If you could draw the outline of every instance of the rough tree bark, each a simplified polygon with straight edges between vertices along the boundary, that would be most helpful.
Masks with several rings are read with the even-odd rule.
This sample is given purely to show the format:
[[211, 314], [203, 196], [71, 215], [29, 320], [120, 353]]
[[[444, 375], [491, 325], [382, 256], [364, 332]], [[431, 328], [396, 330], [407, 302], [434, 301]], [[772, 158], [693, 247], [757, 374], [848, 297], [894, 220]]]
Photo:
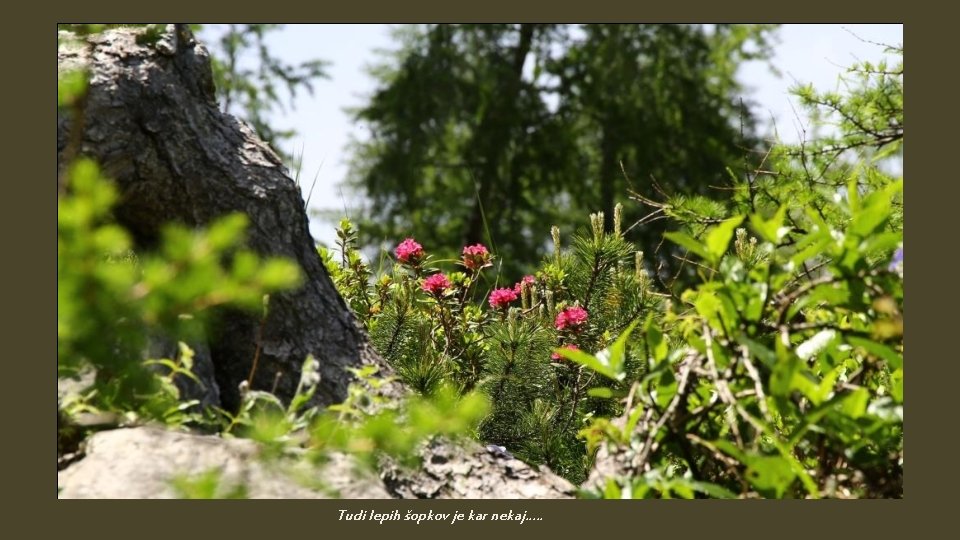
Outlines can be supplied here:
[[[151, 44], [137, 44], [138, 31], [119, 29], [88, 37], [84, 46], [61, 46], [58, 52], [59, 69], [84, 66], [91, 75], [82, 118], [58, 117], [58, 166], [77, 154], [92, 157], [117, 184], [122, 195], [115, 217], [130, 230], [140, 248], [153, 245], [163, 224], [174, 221], [197, 227], [230, 212], [241, 211], [249, 217], [248, 246], [262, 254], [288, 257], [299, 264], [307, 280], [299, 290], [271, 296], [253, 388], [272, 390], [284, 400], [293, 396], [303, 360], [311, 353], [320, 361], [322, 381], [317, 393], [320, 404], [338, 403], [345, 398], [351, 375], [345, 368], [373, 362], [387, 369], [370, 348], [361, 328], [334, 287], [311, 238], [301, 193], [274, 152], [244, 123], [218, 110], [208, 53], [183, 26], [172, 27], [159, 41]], [[206, 404], [217, 400], [228, 409], [239, 405], [238, 384], [248, 377], [258, 340], [259, 317], [244, 313], [224, 311], [217, 320], [217, 334], [208, 345], [220, 396], [204, 396]]]
[[[320, 405], [342, 402], [352, 377], [346, 368], [373, 363], [389, 374], [390, 368], [372, 349], [361, 327], [335, 288], [315, 248], [299, 187], [288, 176], [279, 158], [244, 123], [218, 110], [208, 53], [184, 25], [170, 25], [158, 41], [138, 44], [138, 30], [116, 29], [88, 37], [77, 46], [63, 45], [58, 49], [58, 70], [84, 68], [90, 73], [88, 91], [79, 115], [58, 115], [58, 170], [76, 156], [91, 156], [117, 184], [122, 197], [114, 215], [132, 233], [139, 248], [148, 248], [155, 242], [162, 224], [174, 221], [200, 227], [225, 213], [240, 211], [249, 216], [248, 245], [263, 255], [283, 256], [298, 262], [307, 280], [297, 291], [272, 296], [253, 388], [272, 389], [284, 400], [292, 397], [305, 356], [312, 353], [321, 363], [321, 382], [317, 394]], [[389, 466], [382, 474], [383, 488], [396, 497], [465, 497], [470, 498], [571, 497], [575, 487], [547, 470], [537, 471], [516, 460], [492, 456], [479, 444], [455, 445], [436, 441], [423, 449], [424, 468], [416, 472]], [[198, 368], [213, 390], [195, 398], [230, 409], [239, 403], [238, 385], [248, 375], [258, 340], [260, 318], [254, 315], [230, 311], [220, 315], [218, 330], [205, 344], [196, 344]], [[61, 473], [61, 482], [82, 485], [65, 488], [63, 496], [94, 496], [104, 493], [98, 466], [114, 470], [121, 460], [136, 458], [124, 445], [92, 444], [90, 454]], [[98, 436], [100, 441], [137, 437], [158, 441], [176, 438], [165, 451], [183, 454], [178, 445], [198, 444], [235, 457], [245, 455], [223, 439], [180, 436], [125, 431]], [[153, 464], [126, 467], [130, 474], [151, 478], [160, 487], [174, 471]], [[110, 491], [111, 496], [152, 497], [170, 496], [166, 487], [141, 492]], [[175, 344], [161, 338], [150, 346], [153, 351], [172, 351]], [[210, 463], [192, 458], [183, 462], [198, 473]], [[129, 474], [114, 485], [137, 484]], [[400, 394], [396, 387], [387, 394]], [[137, 443], [156, 446], [167, 443]]]

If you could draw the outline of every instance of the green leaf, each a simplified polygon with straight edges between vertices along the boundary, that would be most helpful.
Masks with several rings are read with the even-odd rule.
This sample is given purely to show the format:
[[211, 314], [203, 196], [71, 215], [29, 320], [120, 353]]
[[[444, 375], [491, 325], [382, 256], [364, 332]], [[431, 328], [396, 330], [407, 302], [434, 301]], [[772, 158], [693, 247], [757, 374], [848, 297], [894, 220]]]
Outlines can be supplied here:
[[707, 290], [702, 290], [698, 292], [694, 305], [698, 313], [712, 325], [716, 329], [720, 328], [719, 320], [717, 316], [723, 306], [720, 298], [714, 292]]
[[805, 236], [797, 245], [798, 251], [789, 259], [794, 266], [798, 266], [805, 262], [822, 254], [833, 241], [828, 230], [824, 234], [820, 232]]
[[746, 463], [747, 455], [738, 447], [731, 442], [726, 440], [721, 439], [712, 442], [712, 444], [718, 449], [741, 462], [742, 463]]
[[586, 367], [613, 380], [621, 380], [626, 374], [615, 372], [608, 364], [603, 362], [597, 357], [576, 349], [569, 349], [567, 347], [554, 349], [555, 353], [562, 357]]
[[623, 380], [626, 375], [624, 369], [626, 344], [630, 335], [639, 322], [639, 319], [633, 321], [618, 337], [611, 346], [599, 352], [594, 356], [579, 350], [564, 348], [555, 349], [556, 353], [575, 362], [585, 366], [609, 378], [619, 381]]
[[677, 393], [678, 387], [678, 382], [672, 370], [664, 370], [657, 379], [655, 400], [658, 406], [662, 408], [666, 408]]
[[870, 235], [888, 219], [891, 213], [892, 201], [902, 188], [902, 181], [898, 181], [882, 190], [873, 192], [864, 199], [859, 210], [855, 212], [848, 232], [859, 237], [866, 237]]
[[869, 206], [865, 206], [861, 211], [857, 212], [852, 221], [848, 233], [861, 237], [867, 237], [872, 233], [890, 217], [890, 204], [888, 200], [886, 203], [878, 202]]
[[169, 359], [152, 359], [144, 361], [144, 366], [163, 366], [167, 368], [172, 371], [176, 371], [178, 367], [175, 362]]
[[58, 107], [62, 107], [66, 105], [72, 105], [76, 99], [86, 91], [87, 83], [87, 72], [84, 70], [70, 70], [58, 74]]
[[129, 236], [123, 228], [115, 225], [105, 225], [97, 229], [94, 233], [93, 242], [97, 250], [114, 255], [119, 254], [129, 249], [131, 244]]
[[212, 468], [194, 476], [180, 475], [171, 478], [170, 484], [178, 498], [185, 499], [243, 499], [247, 497], [247, 486], [242, 483], [224, 488], [222, 481], [222, 471], [217, 468]]
[[[775, 396], [785, 396], [789, 395], [793, 388], [793, 383], [794, 375], [798, 370], [800, 366], [800, 359], [795, 355], [787, 353], [787, 354], [778, 354], [778, 359], [770, 378], [770, 393]], [[781, 346], [778, 340], [778, 353]]]
[[709, 252], [705, 246], [695, 239], [687, 234], [682, 232], [668, 232], [663, 235], [670, 240], [705, 260], [711, 260]]
[[891, 386], [890, 393], [894, 400], [899, 403], [903, 402], [903, 369], [896, 369], [890, 376], [890, 380]]
[[753, 357], [759, 359], [766, 367], [771, 368], [777, 364], [777, 358], [776, 354], [764, 345], [756, 341], [741, 335], [736, 338], [738, 342], [747, 347], [748, 350]]
[[847, 202], [851, 212], [855, 215], [859, 212], [860, 206], [858, 184], [858, 180], [862, 167], [862, 163], [857, 163], [848, 180], [847, 185]]
[[233, 258], [233, 264], [232, 275], [233, 279], [240, 281], [245, 281], [253, 278], [256, 274], [259, 262], [258, 257], [252, 252], [244, 250], [235, 254]]
[[759, 282], [752, 282], [746, 290], [748, 295], [746, 301], [746, 307], [743, 314], [746, 320], [752, 322], [760, 321], [763, 314], [763, 309], [767, 298], [767, 294], [769, 287], [767, 283]]
[[619, 486], [616, 481], [612, 478], [608, 478], [604, 490], [603, 494], [605, 499], [621, 499], [621, 490]]
[[633, 433], [635, 428], [641, 417], [644, 410], [643, 403], [638, 403], [633, 410], [629, 416], [624, 429], [624, 434], [628, 437]]
[[854, 391], [844, 398], [840, 405], [840, 410], [845, 414], [855, 419], [859, 418], [865, 414], [870, 395], [867, 389], [861, 387]]
[[787, 211], [787, 206], [781, 206], [770, 220], [765, 220], [758, 214], [753, 214], [749, 217], [753, 230], [763, 239], [777, 246], [789, 230], [782, 227]]
[[781, 456], [768, 456], [752, 454], [748, 454], [745, 463], [747, 465], [746, 476], [750, 483], [761, 492], [773, 492], [777, 498], [781, 497], [790, 486], [796, 477], [796, 474], [791, 463]]
[[650, 314], [645, 323], [645, 329], [648, 348], [649, 346], [652, 359], [651, 367], [654, 367], [665, 359], [666, 359], [669, 351], [667, 342], [654, 319], [653, 314]]
[[860, 347], [867, 351], [868, 353], [887, 361], [893, 369], [899, 369], [903, 367], [903, 360], [901, 355], [889, 347], [869, 339], [855, 336], [848, 336], [847, 342], [852, 345]]
[[706, 236], [706, 248], [710, 256], [708, 259], [714, 262], [719, 261], [726, 252], [735, 230], [743, 220], [745, 216], [736, 216], [722, 222], [711, 229]]
[[886, 158], [891, 155], [895, 154], [899, 150], [904, 140], [900, 139], [887, 144], [887, 145], [872, 156], [871, 161], [876, 163]]
[[790, 385], [791, 389], [799, 391], [815, 405], [819, 405], [821, 402], [818, 382], [815, 379], [812, 373], [802, 365], [799, 365], [797, 370], [794, 373]]
[[738, 497], [735, 494], [723, 487], [713, 483], [697, 481], [687, 481], [688, 485], [695, 490], [716, 499], [734, 499]]
[[829, 398], [834, 389], [834, 386], [839, 377], [840, 373], [844, 370], [844, 366], [837, 366], [837, 367], [829, 371], [820, 382], [818, 386], [818, 400], [814, 402], [816, 406]]
[[211, 246], [216, 251], [221, 251], [233, 246], [242, 239], [242, 235], [248, 224], [248, 219], [246, 215], [241, 213], [234, 213], [218, 219], [210, 225], [207, 234], [207, 240]]
[[588, 395], [592, 397], [603, 398], [610, 398], [614, 395], [611, 389], [606, 387], [596, 387], [594, 388], [590, 388], [587, 392]]
[[609, 348], [599, 352], [597, 355], [603, 362], [601, 355], [609, 354], [609, 364], [614, 371], [618, 373], [622, 373], [626, 355], [626, 345], [629, 338], [639, 322], [639, 319], [636, 319], [621, 333]]
[[861, 243], [860, 250], [867, 254], [882, 253], [886, 253], [899, 245], [903, 240], [903, 231], [892, 231], [873, 234], [868, 237]]
[[299, 267], [291, 261], [283, 259], [271, 259], [264, 262], [259, 275], [260, 281], [263, 287], [268, 290], [273, 290], [290, 287], [296, 285], [300, 279]]

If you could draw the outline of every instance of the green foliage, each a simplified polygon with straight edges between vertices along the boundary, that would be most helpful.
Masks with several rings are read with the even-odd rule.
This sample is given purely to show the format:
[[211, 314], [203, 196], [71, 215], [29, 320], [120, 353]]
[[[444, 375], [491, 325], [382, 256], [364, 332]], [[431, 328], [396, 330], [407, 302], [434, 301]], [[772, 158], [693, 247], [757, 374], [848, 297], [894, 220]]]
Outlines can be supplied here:
[[239, 246], [247, 221], [243, 215], [227, 215], [202, 232], [175, 225], [165, 229], [158, 253], [135, 253], [128, 233], [112, 221], [110, 211], [118, 195], [110, 182], [102, 177], [95, 163], [81, 159], [69, 166], [67, 192], [58, 197], [58, 377], [75, 377], [92, 369], [97, 375], [87, 405], [98, 409], [130, 413], [147, 419], [168, 420], [175, 411], [184, 411], [170, 377], [190, 376], [192, 352], [184, 346], [176, 359], [144, 360], [151, 336], [158, 334], [186, 342], [202, 334], [205, 316], [212, 307], [224, 305], [251, 308], [259, 307], [264, 293], [292, 287], [299, 282], [299, 268], [293, 263], [277, 259], [263, 259]]
[[679, 498], [686, 499], [693, 499], [702, 496], [720, 499], [727, 499], [736, 498], [735, 494], [717, 485], [693, 480], [680, 476], [666, 476], [659, 470], [654, 469], [640, 476], [621, 479], [608, 478], [602, 492], [586, 491], [581, 493], [582, 498], [627, 499], [660, 498], [665, 499]]
[[[273, 259], [263, 260], [239, 246], [247, 220], [235, 214], [212, 223], [206, 231], [192, 231], [175, 225], [166, 230], [157, 253], [136, 253], [126, 232], [110, 220], [110, 210], [117, 192], [91, 161], [81, 160], [70, 167], [68, 189], [58, 200], [58, 378], [78, 376], [92, 370], [97, 374], [91, 387], [67, 396], [57, 407], [69, 418], [85, 413], [112, 413], [123, 424], [153, 421], [176, 427], [201, 424], [220, 429], [225, 436], [241, 436], [259, 442], [263, 459], [289, 458], [294, 448], [302, 447], [310, 460], [322, 462], [330, 451], [350, 452], [371, 467], [385, 454], [408, 466], [416, 463], [419, 446], [432, 437], [473, 435], [490, 407], [484, 395], [474, 393], [461, 394], [437, 383], [428, 398], [415, 398], [391, 405], [375, 394], [389, 380], [376, 378], [372, 367], [353, 370], [358, 382], [350, 387], [348, 400], [323, 411], [309, 404], [319, 382], [319, 362], [310, 356], [305, 360], [294, 398], [286, 405], [271, 393], [242, 388], [242, 404], [237, 412], [218, 410], [215, 417], [195, 409], [196, 402], [182, 400], [175, 381], [184, 377], [193, 379], [193, 351], [181, 341], [180, 354], [173, 358], [145, 359], [147, 342], [157, 333], [187, 340], [201, 334], [206, 313], [220, 305], [257, 309], [267, 300], [263, 292], [281, 290], [299, 283], [298, 267], [289, 262]], [[180, 498], [245, 498], [246, 485], [224, 486], [221, 471], [214, 469], [193, 477], [176, 477], [171, 484]]]
[[[687, 276], [654, 290], [642, 256], [622, 234], [623, 211], [617, 206], [611, 228], [599, 212], [564, 251], [557, 227], [552, 230], [554, 248], [528, 284], [518, 283], [519, 298], [504, 306], [497, 279], [488, 285], [489, 307], [472, 304], [471, 287], [487, 278], [482, 268], [450, 273], [449, 287], [432, 291], [427, 280], [451, 260], [426, 257], [413, 263], [400, 258], [376, 278], [360, 260], [354, 226], [343, 221], [340, 265], [325, 255], [336, 282], [371, 332], [374, 342], [408, 385], [427, 395], [446, 385], [487, 395], [493, 406], [476, 433], [482, 441], [501, 444], [529, 463], [543, 463], [579, 484], [598, 459], [613, 460], [614, 475], [583, 487], [585, 497], [719, 497], [902, 497], [903, 405], [903, 180], [896, 176], [898, 152], [875, 152], [902, 138], [902, 109], [882, 112], [898, 133], [881, 132], [870, 100], [900, 104], [902, 62], [894, 71], [865, 64], [853, 69], [859, 85], [834, 100], [806, 90], [801, 97], [809, 107], [824, 107], [841, 119], [831, 137], [769, 150], [763, 170], [734, 181], [732, 198], [722, 201], [678, 196], [656, 204], [678, 229], [666, 235], [686, 256], [678, 258]], [[585, 325], [567, 324], [576, 320], [582, 307], [588, 315]]]
[[330, 450], [347, 452], [357, 457], [369, 467], [374, 467], [382, 456], [389, 456], [408, 466], [414, 466], [419, 460], [417, 451], [422, 444], [434, 437], [457, 437], [474, 434], [480, 421], [489, 409], [489, 402], [483, 395], [474, 392], [463, 395], [448, 387], [441, 387], [431, 397], [413, 397], [404, 401], [399, 407], [361, 415], [345, 415], [343, 408], [331, 408], [311, 426], [308, 448], [313, 459], [322, 461]]
[[294, 136], [295, 131], [275, 129], [268, 120], [271, 114], [278, 110], [283, 111], [285, 107], [282, 92], [288, 94], [290, 107], [298, 91], [305, 90], [312, 95], [314, 81], [327, 77], [326, 69], [328, 62], [315, 59], [292, 65], [271, 54], [267, 42], [270, 33], [281, 29], [283, 25], [271, 24], [228, 24], [225, 29], [212, 29], [220, 34], [212, 50], [211, 62], [217, 95], [225, 112], [241, 116], [252, 125], [261, 139], [269, 143], [288, 161], [291, 157], [280, 150], [280, 144]]
[[223, 472], [218, 469], [211, 469], [203, 473], [193, 476], [178, 476], [173, 478], [171, 484], [178, 498], [183, 499], [247, 499], [247, 486], [241, 483], [228, 489], [224, 488], [222, 480]]
[[[625, 378], [646, 368], [626, 351], [629, 332], [658, 300], [646, 290], [648, 282], [641, 257], [621, 236], [618, 206], [614, 231], [605, 230], [602, 212], [591, 216], [591, 228], [576, 236], [570, 253], [559, 252], [544, 261], [541, 271], [504, 290], [495, 280], [476, 304], [470, 292], [488, 278], [487, 270], [496, 264], [470, 265], [467, 255], [456, 264], [465, 272], [449, 272], [449, 287], [430, 292], [427, 280], [444, 274], [436, 271], [452, 262], [426, 255], [415, 261], [399, 259], [377, 279], [361, 261], [352, 224], [344, 220], [338, 233], [342, 251], [337, 264], [331, 252], [321, 248], [336, 285], [367, 327], [373, 343], [407, 385], [427, 397], [449, 386], [463, 393], [478, 391], [490, 400], [492, 408], [479, 427], [478, 436], [484, 441], [506, 447], [520, 458], [546, 464], [575, 480], [584, 480], [589, 463], [578, 433], [586, 417], [620, 410], [617, 399], [626, 393]], [[607, 388], [589, 372], [566, 358], [606, 365], [614, 387]], [[581, 311], [586, 320], [560, 324], [567, 312]], [[500, 294], [513, 299], [499, 303]], [[582, 351], [600, 351], [595, 357]], [[615, 339], [625, 327], [628, 331]]]
[[[556, 350], [556, 354], [586, 367], [615, 381], [623, 381], [626, 376], [625, 363], [625, 350], [627, 341], [639, 320], [636, 320], [622, 333], [618, 337], [611, 346], [593, 355], [588, 354], [581, 351], [562, 348]], [[601, 391], [594, 394], [609, 396], [610, 392]]]
[[[546, 249], [541, 230], [544, 223], [555, 223], [565, 231], [574, 230], [578, 217], [601, 208], [610, 230], [616, 202], [625, 202], [629, 190], [648, 195], [654, 190], [651, 177], [670, 187], [677, 196], [706, 195], [726, 178], [727, 167], [741, 167], [754, 144], [752, 115], [736, 99], [741, 90], [734, 75], [741, 61], [768, 57], [771, 27], [762, 25], [571, 25], [537, 24], [457, 25], [444, 24], [403, 28], [396, 34], [402, 46], [371, 71], [380, 84], [368, 104], [353, 113], [374, 134], [368, 141], [356, 144], [349, 185], [368, 199], [359, 222], [364, 247], [412, 234], [442, 258], [454, 257], [460, 246], [482, 242], [497, 249], [505, 275], [511, 280], [531, 271]], [[660, 240], [664, 222], [655, 220], [629, 230], [628, 239], [649, 246]], [[642, 208], [631, 205], [625, 209], [624, 224], [632, 224], [645, 214]], [[657, 254], [668, 268], [677, 264], [666, 252]]]
[[[712, 227], [704, 227], [706, 216], [678, 217], [686, 230], [668, 236], [692, 255], [700, 283], [676, 295], [681, 311], [667, 310], [656, 334], [672, 335], [680, 346], [670, 369], [681, 382], [667, 398], [644, 378], [634, 397], [639, 401], [627, 419], [643, 418], [630, 436], [598, 420], [592, 443], [604, 439], [616, 446], [639, 448], [640, 458], [600, 496], [622, 496], [621, 487], [653, 473], [666, 478], [691, 477], [749, 497], [902, 497], [903, 315], [902, 248], [902, 182], [887, 171], [897, 170], [897, 152], [876, 152], [902, 140], [902, 61], [894, 70], [863, 63], [850, 70], [858, 76], [848, 95], [821, 95], [806, 87], [799, 94], [805, 104], [840, 119], [833, 134], [792, 148], [773, 148], [763, 172], [739, 182], [725, 215], [746, 215], [758, 239], [738, 227], [742, 218], [732, 218]], [[874, 115], [878, 107], [883, 109], [883, 129]]]
[[[266, 309], [270, 293], [298, 285], [301, 278], [298, 266], [286, 260], [264, 259], [241, 247], [247, 220], [243, 215], [227, 215], [200, 231], [173, 224], [164, 229], [156, 252], [136, 252], [129, 234], [112, 220], [111, 210], [118, 197], [115, 189], [92, 161], [81, 159], [69, 165], [58, 184], [58, 378], [71, 378], [94, 372], [92, 385], [58, 402], [58, 429], [75, 430], [69, 419], [84, 413], [103, 413], [124, 425], [153, 420], [174, 427], [188, 425], [217, 429], [225, 436], [243, 436], [258, 442], [263, 458], [274, 460], [300, 454], [322, 462], [330, 451], [350, 452], [370, 466], [386, 454], [404, 464], [416, 463], [418, 447], [432, 437], [472, 435], [490, 407], [485, 397], [477, 393], [462, 394], [439, 383], [442, 378], [430, 384], [430, 397], [387, 404], [376, 392], [390, 380], [375, 378], [371, 367], [353, 370], [359, 382], [350, 386], [348, 400], [323, 411], [309, 404], [320, 380], [318, 360], [306, 358], [294, 398], [286, 405], [272, 394], [243, 387], [240, 410], [197, 411], [195, 401], [182, 400], [176, 383], [184, 377], [200, 383], [193, 372], [193, 351], [183, 342], [203, 336], [206, 319], [213, 307], [226, 306], [251, 310]], [[223, 486], [222, 471], [214, 469], [193, 477], [176, 477], [172, 485], [179, 497], [188, 498], [245, 498], [246, 485]], [[81, 108], [87, 77], [80, 72], [66, 72], [59, 75], [58, 108]], [[172, 358], [147, 358], [148, 345], [157, 337], [181, 340], [179, 354]], [[358, 288], [368, 274], [356, 254], [344, 260]], [[343, 244], [354, 241], [345, 226]], [[100, 26], [80, 29], [87, 33], [105, 30]]]
[[87, 82], [87, 74], [81, 70], [70, 70], [58, 73], [58, 108], [69, 107], [74, 106], [76, 100], [86, 92]]
[[[602, 498], [901, 497], [903, 468], [903, 279], [902, 60], [895, 68], [864, 63], [854, 66], [850, 90], [844, 95], [797, 90], [819, 126], [832, 121], [833, 132], [796, 146], [774, 146], [753, 174], [731, 176], [731, 197], [718, 201], [699, 194], [637, 197], [670, 224], [677, 273], [648, 272], [643, 254], [626, 236], [624, 207], [595, 213], [564, 250], [558, 226], [551, 229], [553, 248], [533, 274], [505, 288], [501, 272], [512, 247], [491, 254], [476, 244], [459, 260], [428, 240], [382, 256], [375, 273], [361, 257], [358, 231], [347, 219], [340, 223], [337, 252], [318, 248], [333, 280], [399, 378], [418, 393], [403, 401], [385, 400], [374, 367], [358, 369], [346, 402], [322, 410], [307, 406], [319, 380], [317, 360], [307, 357], [295, 398], [287, 405], [268, 393], [244, 389], [241, 409], [225, 416], [224, 434], [258, 440], [268, 459], [301, 454], [320, 464], [333, 452], [350, 452], [371, 468], [387, 457], [414, 466], [420, 446], [434, 437], [471, 437], [503, 446], [525, 462], [545, 465], [582, 486], [581, 496]], [[67, 170], [58, 200], [58, 376], [72, 376], [94, 369], [98, 378], [83, 399], [60, 405], [67, 411], [105, 410], [177, 424], [195, 420], [173, 384], [178, 377], [191, 377], [192, 351], [183, 344], [177, 358], [144, 360], [143, 349], [153, 331], [185, 340], [202, 332], [205, 313], [217, 305], [263, 308], [265, 292], [296, 284], [296, 269], [281, 261], [263, 261], [239, 247], [245, 220], [229, 216], [200, 232], [171, 226], [157, 253], [134, 253], [127, 233], [109, 219], [116, 194], [91, 162], [79, 161]], [[464, 109], [485, 132], [503, 135], [500, 114], [529, 112], [492, 95], [515, 72], [503, 50], [537, 49], [552, 27], [438, 27], [424, 34], [409, 34], [408, 52], [427, 45], [429, 54], [409, 54], [389, 92], [411, 92], [437, 67], [437, 85], [464, 93], [463, 104], [479, 98], [484, 106]], [[404, 130], [436, 130], [447, 137], [449, 155], [475, 144], [477, 156], [514, 163], [524, 146], [507, 136], [510, 152], [491, 151], [490, 141], [461, 128], [455, 107], [430, 95], [404, 112], [386, 108]], [[722, 89], [753, 34], [748, 28], [720, 26], [708, 47], [680, 28], [644, 37], [711, 58], [716, 64], [705, 81], [678, 67], [699, 88]], [[219, 470], [174, 482], [181, 497], [244, 496], [243, 486], [224, 492]], [[611, 42], [625, 48], [624, 30], [597, 28], [578, 54], [614, 59]], [[632, 91], [615, 98], [588, 64], [578, 91], [591, 88], [626, 116]], [[83, 76], [60, 76], [58, 106], [72, 108], [83, 91]], [[447, 77], [463, 52], [482, 67], [471, 87]], [[442, 108], [443, 123], [421, 122], [422, 108]], [[434, 152], [417, 146], [427, 139], [411, 137], [408, 155], [421, 158]], [[604, 123], [598, 109], [576, 121]], [[504, 45], [504, 37], [518, 31], [516, 45]], [[478, 208], [489, 207], [478, 187]], [[688, 124], [691, 139], [703, 125]], [[592, 470], [605, 475], [585, 484]], [[548, 244], [531, 236], [530, 245]]]
[[159, 39], [166, 25], [162, 24], [57, 24], [58, 30], [68, 31], [78, 36], [85, 36], [98, 34], [110, 29], [119, 28], [129, 28], [142, 29], [143, 31], [138, 39], [145, 43], [152, 43]]
[[295, 441], [295, 435], [309, 427], [319, 412], [315, 406], [308, 405], [316, 391], [316, 387], [320, 380], [319, 369], [319, 362], [309, 355], [302, 366], [300, 380], [290, 403], [285, 405], [279, 398], [269, 392], [253, 390], [244, 382], [241, 386], [241, 403], [238, 411], [234, 414], [228, 411], [220, 410], [221, 415], [229, 419], [229, 423], [221, 430], [224, 435], [235, 435], [254, 440], [261, 444], [263, 457], [276, 458], [283, 456], [289, 445]]

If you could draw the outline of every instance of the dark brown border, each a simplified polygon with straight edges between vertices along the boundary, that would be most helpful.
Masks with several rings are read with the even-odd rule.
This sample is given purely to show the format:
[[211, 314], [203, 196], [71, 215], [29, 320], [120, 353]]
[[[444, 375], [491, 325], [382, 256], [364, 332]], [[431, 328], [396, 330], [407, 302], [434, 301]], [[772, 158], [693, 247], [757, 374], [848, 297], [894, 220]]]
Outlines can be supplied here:
[[[40, 514], [40, 531], [47, 522], [69, 535], [128, 538], [132, 535], [284, 538], [336, 538], [338, 534], [424, 537], [529, 536], [563, 538], [616, 536], [690, 538], [777, 536], [792, 532], [822, 538], [850, 535], [887, 538], [930, 527], [944, 515], [933, 508], [938, 494], [950, 501], [954, 448], [948, 436], [956, 424], [949, 385], [955, 382], [956, 359], [949, 343], [936, 337], [956, 335], [950, 318], [937, 316], [937, 307], [951, 300], [946, 293], [954, 283], [949, 257], [956, 227], [947, 208], [955, 200], [944, 193], [955, 182], [953, 168], [937, 163], [937, 157], [955, 154], [945, 148], [955, 124], [945, 121], [956, 88], [947, 81], [953, 61], [948, 51], [956, 25], [918, 24], [937, 15], [923, 15], [918, 6], [876, 1], [868, 6], [818, 1], [787, 4], [768, 2], [632, 2], [603, 0], [542, 4], [492, 0], [469, 5], [451, 2], [272, 2], [264, 9], [170, 1], [162, 5], [125, 2], [70, 3], [58, 9], [33, 4], [59, 18], [55, 22], [105, 21], [128, 22], [181, 18], [193, 21], [280, 22], [449, 22], [461, 21], [652, 22], [911, 22], [911, 117], [921, 129], [914, 128], [910, 176], [919, 187], [911, 188], [911, 262], [911, 283], [916, 321], [910, 328], [910, 339], [918, 367], [911, 378], [910, 437], [911, 457], [903, 501], [714, 501], [558, 502], [536, 501], [309, 501], [171, 503], [159, 508], [148, 502], [59, 501], [55, 513]], [[31, 384], [8, 384], [7, 410], [13, 412], [5, 439], [16, 481], [8, 485], [21, 501], [31, 500], [19, 491], [35, 492], [38, 499], [55, 497], [42, 471], [52, 470], [49, 417], [34, 395], [43, 394], [54, 345], [44, 321], [54, 304], [52, 248], [35, 206], [42, 212], [42, 182], [33, 181], [39, 164], [51, 158], [40, 151], [54, 118], [38, 123], [35, 111], [55, 111], [36, 86], [53, 74], [48, 55], [53, 40], [34, 25], [8, 23], [7, 70], [8, 109], [14, 117], [7, 131], [23, 129], [36, 143], [26, 146], [27, 156], [10, 153], [15, 169], [8, 174], [5, 220], [8, 240], [5, 269], [10, 272], [6, 312], [25, 329], [7, 334], [7, 366], [29, 366]], [[473, 509], [488, 512], [512, 510], [543, 517], [543, 521], [524, 524], [462, 522], [453, 526], [355, 523], [337, 522], [340, 508], [386, 511]]]

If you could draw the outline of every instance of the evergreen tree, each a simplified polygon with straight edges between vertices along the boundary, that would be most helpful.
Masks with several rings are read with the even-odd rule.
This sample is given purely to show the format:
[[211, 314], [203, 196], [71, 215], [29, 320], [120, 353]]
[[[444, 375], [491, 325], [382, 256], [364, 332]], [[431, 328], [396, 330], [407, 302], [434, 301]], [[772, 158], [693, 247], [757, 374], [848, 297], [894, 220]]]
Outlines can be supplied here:
[[[544, 225], [557, 224], [568, 231], [584, 213], [604, 209], [609, 227], [614, 205], [627, 199], [628, 187], [647, 194], [651, 176], [675, 193], [700, 194], [723, 182], [727, 166], [740, 166], [753, 143], [753, 121], [740, 102], [740, 88], [733, 75], [742, 61], [767, 55], [768, 26], [633, 25], [596, 25], [570, 26], [524, 24], [516, 25], [434, 25], [400, 30], [401, 49], [371, 72], [381, 83], [367, 105], [353, 113], [370, 130], [370, 139], [357, 145], [348, 185], [369, 199], [360, 223], [364, 244], [391, 243], [411, 234], [437, 248], [438, 252], [453, 257], [458, 246], [487, 241], [502, 259], [507, 277], [516, 278], [538, 261], [548, 246], [541, 240]], [[645, 243], [658, 242], [663, 229], [636, 226], [627, 237]], [[640, 217], [639, 210], [627, 216], [627, 223]]]

